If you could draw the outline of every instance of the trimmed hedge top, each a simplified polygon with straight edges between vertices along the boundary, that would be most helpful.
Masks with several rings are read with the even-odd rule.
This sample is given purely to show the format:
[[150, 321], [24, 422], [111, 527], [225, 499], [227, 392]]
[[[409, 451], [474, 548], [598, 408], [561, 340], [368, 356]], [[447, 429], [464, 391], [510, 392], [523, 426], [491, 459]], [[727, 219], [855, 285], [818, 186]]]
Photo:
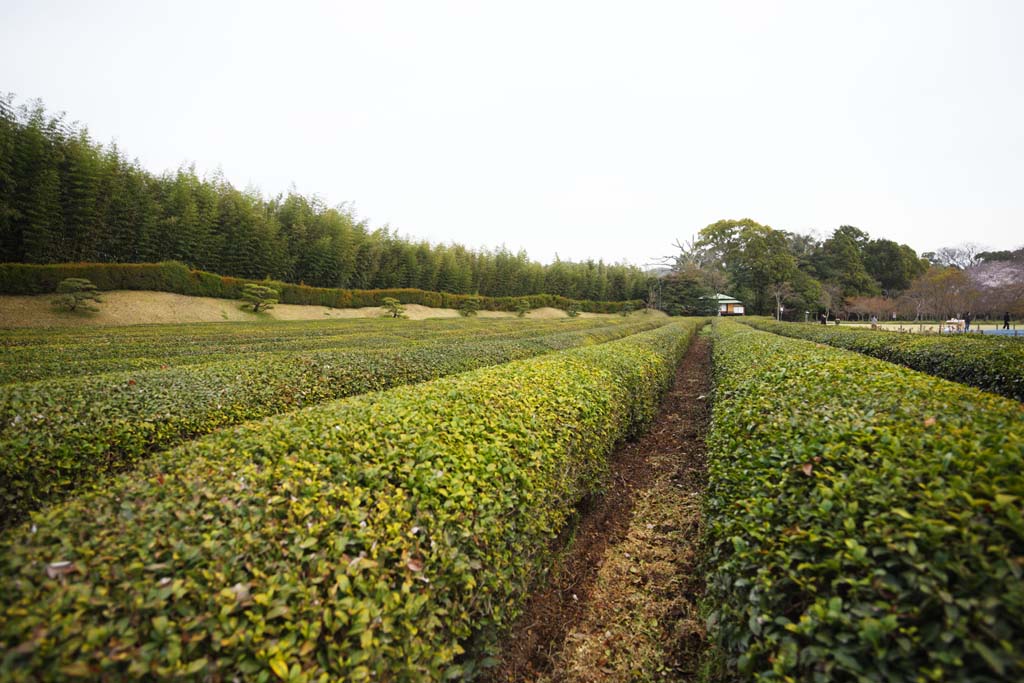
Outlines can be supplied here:
[[1024, 409], [1016, 402], [849, 352], [760, 332], [734, 322], [718, 323], [713, 361], [717, 385], [712, 428], [708, 441], [710, 482], [706, 498], [708, 593], [711, 630], [731, 663], [742, 675], [765, 681], [1004, 681], [1024, 679]]
[[381, 318], [340, 321], [282, 321], [251, 323], [220, 323], [30, 330], [21, 330], [3, 335], [0, 359], [0, 383], [133, 370], [156, 369], [228, 360], [270, 352], [322, 351], [346, 347], [364, 349], [394, 346], [413, 346], [421, 343], [471, 337], [475, 339], [522, 338], [564, 331], [576, 331], [608, 326], [615, 323], [614, 319], [486, 320], [440, 319], [398, 322]]
[[780, 322], [762, 319], [745, 319], [745, 323], [758, 329], [786, 336], [811, 340], [854, 351], [899, 364], [946, 379], [970, 385], [1024, 402], [1024, 342], [1016, 339], [981, 335], [938, 335], [907, 333]]
[[365, 680], [416, 681], [463, 677], [477, 665], [500, 629], [513, 617], [527, 585], [549, 558], [549, 546], [582, 496], [600, 486], [611, 447], [651, 417], [698, 322], [690, 320], [606, 344], [562, 352], [365, 397], [353, 398], [227, 430], [150, 459], [138, 470], [76, 500], [44, 512], [0, 540], [0, 676], [13, 681], [186, 676], [202, 680], [303, 681]]
[[352, 339], [343, 339], [336, 348], [311, 352], [243, 354], [232, 360], [143, 371], [0, 386], [0, 516], [0, 528], [20, 520], [26, 513], [80, 486], [98, 483], [101, 476], [129, 469], [149, 454], [226, 426], [356, 394], [417, 382], [574, 346], [608, 341], [663, 324], [664, 318], [608, 324], [601, 327], [523, 329], [517, 334], [477, 337], [472, 327], [462, 329], [462, 334], [399, 348], [375, 348], [376, 340], [370, 337], [360, 349]]

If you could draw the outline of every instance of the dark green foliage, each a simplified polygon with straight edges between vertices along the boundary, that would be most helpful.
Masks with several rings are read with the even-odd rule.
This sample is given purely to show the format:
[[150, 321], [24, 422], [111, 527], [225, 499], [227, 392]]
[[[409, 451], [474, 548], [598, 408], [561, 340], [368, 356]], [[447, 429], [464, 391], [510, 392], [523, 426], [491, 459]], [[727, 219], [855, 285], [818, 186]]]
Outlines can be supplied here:
[[78, 376], [131, 370], [156, 369], [232, 360], [258, 353], [336, 350], [340, 348], [372, 349], [462, 338], [472, 334], [474, 339], [523, 339], [561, 331], [574, 332], [609, 326], [613, 321], [594, 319], [576, 322], [569, 327], [562, 321], [532, 321], [527, 327], [514, 320], [463, 321], [459, 323], [440, 319], [418, 321], [398, 326], [383, 327], [381, 321], [372, 319], [212, 323], [141, 326], [52, 329], [19, 329], [6, 332], [3, 337], [3, 352], [0, 356], [0, 383]]
[[852, 226], [841, 226], [834, 231], [832, 236], [822, 244], [821, 249], [814, 259], [815, 268], [822, 278], [834, 282], [839, 288], [843, 297], [862, 295], [874, 295], [880, 293], [879, 285], [868, 272], [865, 266], [863, 257], [865, 248], [869, 245], [868, 234]]
[[660, 306], [667, 314], [676, 316], [717, 315], [717, 302], [712, 298], [716, 293], [700, 281], [699, 273], [694, 269], [690, 268], [671, 273], [663, 279], [659, 299]]
[[846, 311], [847, 298], [883, 294], [892, 300], [927, 270], [927, 265], [909, 246], [882, 239], [870, 240], [868, 234], [852, 226], [840, 226], [824, 241], [813, 236], [773, 229], [749, 219], [717, 221], [701, 230], [695, 239], [674, 244], [680, 251], [655, 294], [666, 312], [693, 315], [699, 310], [696, 304], [700, 297], [723, 293], [743, 301], [749, 313], [776, 316], [782, 306], [784, 316], [802, 318], [804, 313]]
[[702, 251], [702, 257], [708, 265], [728, 273], [731, 279], [730, 294], [743, 301], [752, 311], [765, 312], [776, 310], [775, 290], [780, 286], [791, 281], [797, 272], [797, 259], [792, 253], [785, 233], [760, 224], [750, 219], [737, 220], [722, 220], [708, 226], [700, 231], [700, 239], [695, 246]]
[[201, 680], [226, 674], [240, 681], [388, 680], [394, 682], [456, 679], [472, 673], [519, 610], [528, 588], [549, 563], [554, 542], [582, 498], [601, 489], [611, 449], [650, 420], [698, 321], [684, 321], [613, 343], [570, 351], [326, 405], [221, 432], [153, 458], [135, 473], [107, 481], [103, 488], [36, 515], [31, 523], [7, 532], [0, 543], [0, 676], [10, 681], [186, 677]]
[[276, 290], [270, 287], [253, 283], [248, 283], [243, 286], [241, 296], [242, 299], [252, 304], [254, 312], [264, 311], [272, 308], [279, 300], [280, 293]]
[[52, 302], [54, 306], [62, 310], [72, 312], [79, 310], [98, 311], [98, 307], [94, 306], [90, 302], [103, 303], [95, 285], [85, 278], [66, 278], [59, 283], [56, 291], [58, 295]]
[[574, 318], [578, 316], [580, 312], [580, 306], [574, 302], [567, 304], [565, 311], [569, 317]]
[[385, 297], [382, 302], [382, 305], [385, 309], [387, 315], [392, 318], [406, 318], [405, 309], [399, 300], [391, 297]]
[[516, 302], [516, 312], [518, 317], [524, 317], [529, 312], [530, 308], [530, 303], [528, 299], [522, 298]]
[[39, 101], [17, 108], [11, 96], [0, 96], [0, 262], [59, 263], [82, 261], [115, 263], [175, 260], [194, 268], [251, 280], [270, 279], [327, 288], [356, 289], [416, 289], [498, 297], [515, 297], [543, 293], [569, 298], [619, 301], [644, 298], [650, 279], [640, 268], [619, 264], [558, 262], [547, 267], [529, 260], [525, 252], [470, 250], [458, 245], [432, 245], [405, 239], [388, 229], [373, 230], [346, 206], [330, 207], [317, 198], [292, 193], [268, 198], [238, 190], [219, 175], [201, 179], [193, 166], [157, 176], [147, 172], [115, 146], [102, 147], [61, 116], [48, 116]]
[[[0, 264], [0, 294], [35, 294], [52, 292], [61, 279], [68, 277], [87, 277], [103, 291], [126, 289], [136, 290], [167, 291], [186, 295], [234, 299], [240, 298], [242, 289], [249, 281], [191, 269], [177, 261], [154, 264], [110, 264], [88, 263], [40, 265], [18, 264]], [[271, 286], [280, 292], [280, 303], [324, 306], [338, 308], [381, 306], [385, 297], [397, 298], [402, 304], [417, 304], [432, 307], [460, 308], [466, 299], [476, 299], [483, 310], [515, 311], [522, 300], [528, 301], [531, 308], [549, 307], [564, 308], [574, 300], [550, 294], [498, 298], [411, 289], [363, 290], [318, 288], [275, 281], [254, 281], [255, 284]], [[580, 310], [598, 313], [615, 313], [622, 307], [622, 301], [577, 301]], [[634, 305], [642, 305], [642, 300], [635, 300]]]
[[632, 303], [626, 301], [622, 306], [620, 314], [625, 317], [630, 315], [635, 309]]
[[734, 322], [718, 322], [713, 356], [716, 388], [712, 429], [708, 439], [709, 483], [705, 503], [707, 592], [712, 636], [744, 680], [835, 681], [1004, 681], [1024, 679], [1024, 474], [1024, 409], [1016, 402], [846, 351], [757, 331]]
[[899, 364], [949, 380], [963, 383], [1024, 402], [1024, 343], [1017, 339], [975, 335], [945, 335], [917, 334], [805, 324], [783, 323], [760, 319], [745, 319], [746, 323], [759, 329], [787, 336], [811, 340], [847, 349]]
[[863, 251], [864, 266], [871, 277], [878, 281], [882, 290], [890, 294], [908, 289], [914, 279], [923, 274], [928, 269], [926, 264], [908, 245], [900, 245], [887, 239], [879, 239], [868, 242]]
[[476, 316], [481, 307], [481, 300], [477, 297], [467, 297], [461, 301], [458, 310], [461, 316], [465, 317]]
[[[481, 334], [478, 326], [462, 324], [462, 333], [400, 345], [390, 337], [339, 338], [334, 345], [308, 351], [241, 354], [238, 349], [227, 360], [161, 369], [111, 373], [77, 378], [0, 386], [0, 515], [0, 527], [23, 517], [25, 513], [105, 474], [129, 469], [152, 453], [229, 425], [343, 397], [431, 379], [569, 347], [606, 341], [663, 324], [664, 320], [575, 327], [549, 324], [523, 329], [524, 322], [513, 321], [520, 329], [496, 335]], [[377, 331], [384, 334], [391, 326], [377, 319]], [[113, 342], [114, 354], [123, 345]]]

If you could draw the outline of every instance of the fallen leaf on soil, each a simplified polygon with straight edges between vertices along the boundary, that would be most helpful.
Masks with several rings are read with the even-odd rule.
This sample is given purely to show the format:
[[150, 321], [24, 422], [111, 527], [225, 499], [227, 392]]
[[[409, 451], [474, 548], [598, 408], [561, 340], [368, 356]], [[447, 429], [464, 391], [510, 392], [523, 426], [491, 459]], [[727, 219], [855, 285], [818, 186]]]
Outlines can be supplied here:
[[59, 561], [48, 564], [46, 568], [46, 573], [49, 578], [54, 579], [78, 571], [73, 562], [69, 561]]

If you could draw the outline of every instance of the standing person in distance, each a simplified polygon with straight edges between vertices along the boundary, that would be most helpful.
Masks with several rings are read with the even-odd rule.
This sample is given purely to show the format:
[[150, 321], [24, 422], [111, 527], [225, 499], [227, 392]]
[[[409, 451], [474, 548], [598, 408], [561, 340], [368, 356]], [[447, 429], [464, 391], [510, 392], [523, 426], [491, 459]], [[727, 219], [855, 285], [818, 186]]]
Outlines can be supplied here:
[[969, 311], [964, 314], [964, 331], [969, 333], [972, 318]]
[[1004, 324], [1002, 329], [1005, 330], [1009, 330], [1010, 315], [1008, 311], [1006, 312], [1005, 312], [1003, 320]]

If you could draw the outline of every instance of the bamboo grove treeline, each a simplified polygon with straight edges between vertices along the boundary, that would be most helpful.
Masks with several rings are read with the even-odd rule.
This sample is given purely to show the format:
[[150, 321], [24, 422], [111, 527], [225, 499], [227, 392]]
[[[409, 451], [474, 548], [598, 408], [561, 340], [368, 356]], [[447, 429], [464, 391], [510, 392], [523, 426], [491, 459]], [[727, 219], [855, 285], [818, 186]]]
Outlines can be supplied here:
[[458, 245], [433, 245], [404, 238], [388, 227], [372, 229], [346, 205], [330, 207], [321, 198], [293, 193], [266, 198], [254, 191], [239, 191], [219, 173], [202, 179], [191, 166], [156, 176], [131, 160], [114, 144], [104, 146], [94, 141], [84, 127], [68, 122], [63, 114], [48, 114], [39, 100], [16, 106], [13, 94], [0, 95], [0, 261], [42, 264], [76, 262], [121, 263], [179, 261], [193, 268], [241, 278], [265, 278], [326, 288], [379, 289], [407, 288], [498, 297], [549, 294], [575, 299], [622, 301], [646, 297], [651, 281], [643, 271], [632, 266], [589, 261], [581, 263], [558, 261], [546, 266], [529, 260], [526, 252], [513, 253], [504, 248], [477, 251]]

